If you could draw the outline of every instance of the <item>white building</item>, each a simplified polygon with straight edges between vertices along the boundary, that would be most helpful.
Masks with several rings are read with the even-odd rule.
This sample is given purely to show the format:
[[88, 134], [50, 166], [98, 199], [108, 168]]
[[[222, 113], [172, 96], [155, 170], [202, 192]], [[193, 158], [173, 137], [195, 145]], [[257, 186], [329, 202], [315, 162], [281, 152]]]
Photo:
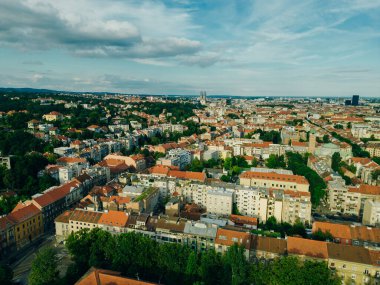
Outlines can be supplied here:
[[380, 201], [375, 201], [368, 199], [367, 199], [364, 204], [363, 218], [362, 221], [363, 224], [369, 226], [378, 226], [380, 223]]
[[207, 198], [206, 205], [207, 211], [208, 213], [224, 215], [230, 215], [232, 212], [233, 200], [233, 196], [234, 192], [230, 190], [219, 188], [220, 189], [215, 189], [207, 191]]

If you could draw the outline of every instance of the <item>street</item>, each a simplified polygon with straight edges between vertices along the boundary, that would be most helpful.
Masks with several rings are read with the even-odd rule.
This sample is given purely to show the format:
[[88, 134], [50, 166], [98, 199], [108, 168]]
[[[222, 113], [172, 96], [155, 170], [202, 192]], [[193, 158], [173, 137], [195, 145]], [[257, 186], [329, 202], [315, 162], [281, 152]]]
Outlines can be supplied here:
[[28, 283], [28, 277], [30, 273], [31, 269], [32, 263], [38, 251], [44, 248], [49, 247], [53, 247], [57, 249], [58, 267], [59, 272], [61, 277], [66, 273], [67, 268], [70, 263], [70, 257], [66, 249], [63, 244], [56, 244], [55, 237], [54, 235], [49, 235], [43, 239], [43, 241], [25, 251], [17, 260], [10, 265], [14, 272], [14, 276], [13, 281], [17, 284], [23, 285]]

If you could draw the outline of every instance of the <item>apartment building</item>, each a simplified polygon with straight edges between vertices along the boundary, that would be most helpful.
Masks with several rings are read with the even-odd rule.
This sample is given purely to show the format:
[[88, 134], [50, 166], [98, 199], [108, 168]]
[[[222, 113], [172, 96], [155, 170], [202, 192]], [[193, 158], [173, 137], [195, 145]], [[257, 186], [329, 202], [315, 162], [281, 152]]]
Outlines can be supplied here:
[[275, 188], [273, 189], [291, 190], [305, 192], [309, 192], [309, 184], [305, 177], [297, 175], [281, 174], [273, 172], [246, 171], [240, 175], [240, 185], [256, 187]]
[[363, 216], [362, 221], [363, 224], [369, 226], [379, 226], [380, 224], [380, 202], [379, 200], [375, 200], [367, 199], [364, 204]]
[[303, 192], [297, 191], [285, 190], [283, 195], [282, 212], [282, 221], [292, 224], [296, 223], [298, 221], [304, 223], [311, 224], [311, 207], [312, 209], [311, 201], [311, 197], [309, 192]]
[[234, 192], [230, 190], [229, 190], [221, 188], [217, 189], [212, 189], [207, 191], [206, 205], [205, 205], [208, 213], [224, 215], [230, 215], [232, 212], [234, 197]]
[[21, 248], [27, 244], [33, 241], [38, 237], [43, 234], [43, 225], [42, 214], [40, 210], [36, 206], [32, 204], [24, 204], [21, 201], [7, 217], [14, 225], [14, 233], [15, 241], [17, 249]]

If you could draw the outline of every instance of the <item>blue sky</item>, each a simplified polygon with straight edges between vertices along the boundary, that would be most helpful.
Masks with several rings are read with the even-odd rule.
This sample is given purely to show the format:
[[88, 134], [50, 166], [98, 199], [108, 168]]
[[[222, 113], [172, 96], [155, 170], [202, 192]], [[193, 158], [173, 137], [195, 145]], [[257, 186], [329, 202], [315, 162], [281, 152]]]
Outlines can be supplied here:
[[69, 0], [0, 0], [0, 87], [28, 87], [80, 91], [111, 91], [128, 93], [175, 94], [198, 94], [201, 89], [211, 94], [266, 96], [349, 96], [356, 93], [365, 96], [380, 97], [380, 0], [341, 0], [337, 1], [265, 0], [256, 1], [242, 0], [177, 1]]

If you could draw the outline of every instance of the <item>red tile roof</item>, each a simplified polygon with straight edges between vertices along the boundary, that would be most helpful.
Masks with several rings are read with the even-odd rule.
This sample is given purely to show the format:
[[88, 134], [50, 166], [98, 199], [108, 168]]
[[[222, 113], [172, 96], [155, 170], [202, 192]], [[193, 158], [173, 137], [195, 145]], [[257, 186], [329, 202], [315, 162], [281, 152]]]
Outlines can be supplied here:
[[109, 270], [99, 269], [92, 267], [85, 275], [81, 277], [81, 279], [76, 282], [75, 285], [132, 285], [156, 285], [159, 283], [144, 282], [144, 281], [123, 277], [122, 278], [121, 273]]
[[18, 210], [11, 213], [7, 216], [9, 220], [10, 220], [15, 223], [20, 223], [25, 221], [31, 218], [40, 214], [41, 214], [41, 212], [35, 205], [31, 204], [29, 205], [24, 207]]
[[240, 175], [240, 178], [246, 178], [253, 179], [251, 178], [259, 179], [272, 180], [288, 182], [294, 182], [300, 184], [304, 184], [309, 185], [309, 183], [304, 176], [285, 174], [280, 174], [273, 172], [266, 173], [264, 172], [246, 171]]
[[128, 214], [124, 212], [118, 211], [110, 211], [106, 213], [103, 213], [101, 217], [98, 222], [100, 224], [108, 225], [110, 226], [125, 227], [128, 221]]
[[251, 248], [250, 247], [251, 238], [251, 234], [246, 232], [243, 232], [232, 230], [220, 228], [217, 231], [216, 239], [215, 240], [215, 244], [218, 244], [227, 246], [231, 246], [236, 243], [240, 245], [242, 245], [247, 249]]
[[307, 256], [315, 258], [327, 259], [328, 257], [327, 243], [323, 241], [321, 241], [306, 239], [295, 237], [288, 237], [287, 242], [287, 247], [288, 253]]

